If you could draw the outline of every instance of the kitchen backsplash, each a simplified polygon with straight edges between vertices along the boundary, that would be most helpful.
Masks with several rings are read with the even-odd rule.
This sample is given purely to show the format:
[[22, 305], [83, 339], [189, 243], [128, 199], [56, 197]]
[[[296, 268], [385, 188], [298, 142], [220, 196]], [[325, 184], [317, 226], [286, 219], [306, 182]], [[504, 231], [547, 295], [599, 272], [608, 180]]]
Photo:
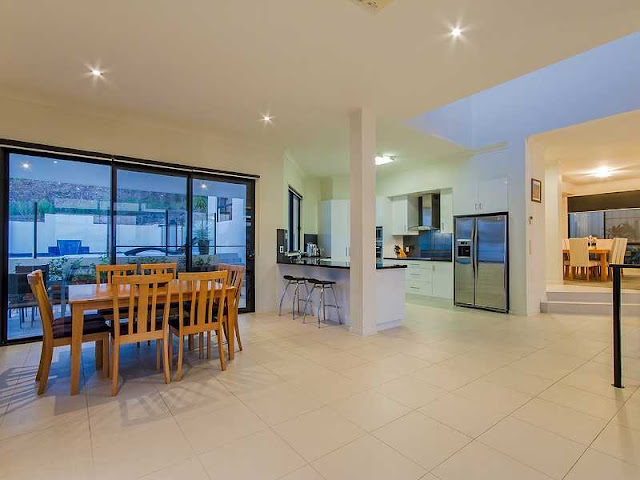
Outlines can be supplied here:
[[452, 242], [453, 235], [449, 233], [442, 233], [436, 230], [428, 230], [426, 231], [421, 231], [418, 236], [404, 236], [403, 241], [404, 247], [410, 246], [409, 256], [420, 257], [444, 259], [451, 259], [452, 253]]

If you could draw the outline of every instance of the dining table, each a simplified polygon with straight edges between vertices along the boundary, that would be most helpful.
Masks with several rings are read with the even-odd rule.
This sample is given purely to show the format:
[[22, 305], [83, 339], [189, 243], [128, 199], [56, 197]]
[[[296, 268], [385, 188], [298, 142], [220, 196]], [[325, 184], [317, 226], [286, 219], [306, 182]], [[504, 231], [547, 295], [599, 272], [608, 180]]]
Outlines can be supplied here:
[[[594, 255], [598, 257], [601, 264], [601, 281], [606, 282], [608, 278], [608, 257], [611, 253], [611, 249], [607, 248], [603, 248], [589, 247], [589, 254]], [[570, 255], [570, 249], [563, 249], [563, 254]]]
[[[88, 311], [113, 308], [113, 297], [117, 293], [119, 306], [124, 307], [128, 306], [129, 300], [129, 285], [123, 284], [80, 284], [68, 286], [68, 303], [71, 308], [72, 323], [71, 356], [71, 379], [70, 394], [75, 395], [79, 393], [83, 325], [85, 314]], [[164, 299], [168, 288], [170, 288], [172, 304], [178, 303], [178, 292], [180, 288], [184, 294], [190, 293], [191, 282], [172, 280], [167, 287], [158, 288], [158, 302]], [[233, 308], [228, 308], [228, 349], [230, 361], [234, 358], [235, 348], [235, 331], [237, 319], [237, 311]], [[235, 292], [235, 286], [227, 286], [224, 293], [225, 299], [230, 307], [229, 297]], [[216, 290], [222, 294], [222, 287], [216, 283]], [[101, 344], [97, 344], [95, 348], [102, 348]]]

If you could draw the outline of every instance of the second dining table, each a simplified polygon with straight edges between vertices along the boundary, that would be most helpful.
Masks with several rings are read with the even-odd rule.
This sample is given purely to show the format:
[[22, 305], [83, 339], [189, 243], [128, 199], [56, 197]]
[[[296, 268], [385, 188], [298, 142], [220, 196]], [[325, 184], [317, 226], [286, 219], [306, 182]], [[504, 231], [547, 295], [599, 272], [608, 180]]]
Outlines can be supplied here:
[[[118, 300], [121, 306], [127, 306], [129, 298], [129, 285], [97, 284], [82, 284], [80, 285], [68, 285], [68, 302], [71, 307], [72, 317], [71, 364], [71, 378], [70, 395], [76, 395], [79, 390], [83, 324], [86, 311], [108, 309], [113, 308], [113, 301], [114, 289], [118, 289]], [[235, 328], [237, 312], [233, 308], [229, 308], [228, 346], [229, 358], [233, 360], [235, 351]], [[180, 287], [185, 294], [189, 291], [188, 282], [174, 280], [169, 283], [171, 290], [171, 303], [178, 303], [178, 291]], [[228, 285], [224, 294], [227, 302], [230, 294], [234, 293], [235, 287]], [[167, 289], [160, 290], [159, 296], [164, 292], [165, 296]], [[216, 288], [222, 294], [221, 287]]]
[[[601, 281], [606, 282], [608, 278], [608, 256], [611, 252], [611, 249], [603, 248], [589, 247], [589, 254], [598, 255], [601, 266]], [[563, 249], [563, 254], [570, 255], [570, 249]]]

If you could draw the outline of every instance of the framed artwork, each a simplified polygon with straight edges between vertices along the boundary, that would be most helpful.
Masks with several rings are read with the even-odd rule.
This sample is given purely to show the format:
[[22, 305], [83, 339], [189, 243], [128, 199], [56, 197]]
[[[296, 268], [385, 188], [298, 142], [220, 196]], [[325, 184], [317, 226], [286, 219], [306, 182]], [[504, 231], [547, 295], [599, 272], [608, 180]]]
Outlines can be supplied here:
[[531, 201], [533, 202], [542, 203], [542, 183], [540, 180], [532, 178], [531, 181]]

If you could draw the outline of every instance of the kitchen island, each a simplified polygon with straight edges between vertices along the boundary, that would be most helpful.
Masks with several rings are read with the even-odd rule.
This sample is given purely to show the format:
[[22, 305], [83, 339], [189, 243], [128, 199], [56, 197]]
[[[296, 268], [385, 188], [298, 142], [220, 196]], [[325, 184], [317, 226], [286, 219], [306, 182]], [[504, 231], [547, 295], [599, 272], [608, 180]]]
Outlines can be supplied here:
[[[340, 309], [340, 316], [343, 323], [350, 326], [350, 267], [349, 262], [315, 258], [303, 258], [282, 261], [278, 262], [281, 281], [281, 289], [285, 286], [281, 276], [287, 275], [324, 280], [331, 280], [336, 282], [335, 289], [337, 303]], [[385, 262], [376, 264], [376, 323], [378, 331], [396, 327], [401, 325], [405, 317], [405, 271], [407, 265]], [[307, 321], [316, 321], [318, 302], [318, 295], [314, 293], [312, 301], [314, 309], [309, 309], [308, 314], [313, 313], [314, 318], [307, 316]], [[328, 321], [338, 323], [338, 317], [334, 308], [326, 308]], [[334, 301], [329, 292], [326, 299], [328, 304]], [[302, 297], [307, 294], [302, 287]]]

